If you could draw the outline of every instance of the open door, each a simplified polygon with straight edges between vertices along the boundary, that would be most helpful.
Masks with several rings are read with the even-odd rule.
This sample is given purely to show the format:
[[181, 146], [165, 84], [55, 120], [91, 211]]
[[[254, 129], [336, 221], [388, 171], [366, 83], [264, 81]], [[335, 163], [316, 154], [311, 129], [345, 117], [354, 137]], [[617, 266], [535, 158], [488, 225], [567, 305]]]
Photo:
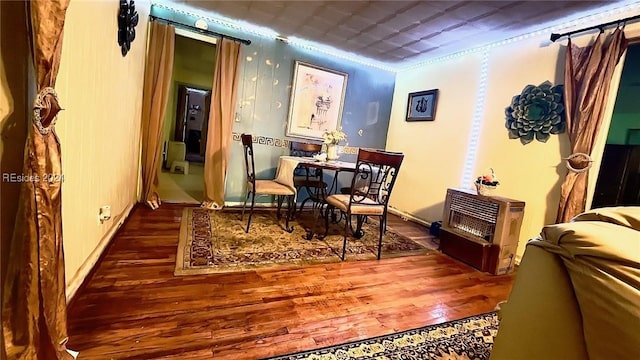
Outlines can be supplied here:
[[187, 86], [183, 85], [179, 85], [178, 90], [178, 94], [176, 114], [175, 130], [174, 137], [174, 141], [183, 142], [185, 141], [186, 133], [186, 115], [187, 111], [188, 97]]
[[208, 91], [205, 97], [204, 119], [202, 129], [202, 133], [200, 145], [200, 156], [205, 157], [207, 139], [208, 129], [208, 122], [210, 109], [211, 99], [211, 91]]

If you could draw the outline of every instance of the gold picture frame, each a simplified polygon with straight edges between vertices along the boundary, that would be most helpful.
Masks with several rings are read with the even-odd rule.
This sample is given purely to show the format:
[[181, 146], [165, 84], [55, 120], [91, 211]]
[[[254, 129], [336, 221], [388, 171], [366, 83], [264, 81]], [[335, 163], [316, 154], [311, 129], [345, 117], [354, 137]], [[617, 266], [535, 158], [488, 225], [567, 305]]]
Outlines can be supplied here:
[[347, 73], [329, 69], [300, 61], [295, 61], [291, 91], [286, 135], [288, 136], [321, 141], [324, 132], [340, 128], [348, 77]]

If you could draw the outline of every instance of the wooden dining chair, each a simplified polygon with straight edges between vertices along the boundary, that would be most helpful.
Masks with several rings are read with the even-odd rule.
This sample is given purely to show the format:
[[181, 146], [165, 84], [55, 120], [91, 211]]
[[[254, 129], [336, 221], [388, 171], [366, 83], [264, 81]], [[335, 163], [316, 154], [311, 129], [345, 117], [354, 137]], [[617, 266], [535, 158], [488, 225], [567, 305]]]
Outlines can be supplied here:
[[255, 204], [255, 199], [256, 195], [271, 195], [276, 196], [277, 202], [277, 219], [281, 218], [281, 209], [284, 198], [286, 198], [288, 207], [287, 212], [285, 229], [289, 232], [293, 232], [293, 227], [289, 227], [289, 223], [291, 216], [293, 206], [295, 190], [272, 179], [266, 180], [256, 179], [255, 174], [255, 165], [252, 136], [249, 134], [242, 134], [241, 136], [244, 152], [245, 165], [247, 177], [247, 192], [244, 203], [241, 218], [243, 219], [248, 198], [251, 194], [251, 206], [248, 220], [245, 232], [249, 232], [250, 226]]
[[[296, 209], [297, 204], [294, 204], [294, 213], [303, 211], [305, 205], [309, 200], [313, 201], [321, 197], [324, 197], [327, 185], [323, 180], [323, 176], [322, 169], [303, 167], [298, 167], [294, 173], [294, 183], [295, 187], [298, 192], [302, 189], [305, 189], [308, 195], [301, 203], [300, 208]], [[307, 143], [301, 142], [290, 141], [290, 156], [305, 157], [310, 157], [322, 152], [322, 144]]]
[[404, 157], [403, 153], [395, 153], [378, 150], [359, 149], [355, 172], [352, 180], [349, 194], [334, 194], [326, 197], [327, 207], [325, 214], [325, 237], [328, 232], [329, 218], [334, 209], [338, 209], [345, 217], [343, 248], [341, 259], [345, 260], [347, 241], [350, 229], [352, 214], [362, 218], [375, 216], [379, 218], [379, 237], [377, 257], [379, 260], [381, 256], [383, 234], [385, 234], [388, 209], [388, 201]]

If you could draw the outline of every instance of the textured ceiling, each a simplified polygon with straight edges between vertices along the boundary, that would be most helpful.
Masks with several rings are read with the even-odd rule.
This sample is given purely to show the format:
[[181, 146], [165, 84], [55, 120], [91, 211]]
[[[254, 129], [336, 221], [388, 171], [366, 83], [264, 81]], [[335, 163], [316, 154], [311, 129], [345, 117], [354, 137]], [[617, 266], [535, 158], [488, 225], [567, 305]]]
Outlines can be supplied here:
[[453, 53], [466, 49], [517, 36], [567, 18], [574, 18], [582, 12], [621, 1], [315, 1], [221, 1], [173, 0], [172, 2], [185, 4], [193, 8], [199, 9], [212, 16], [219, 14], [232, 19], [244, 21], [274, 30], [284, 37], [297, 37], [319, 43], [392, 65], [406, 64]]

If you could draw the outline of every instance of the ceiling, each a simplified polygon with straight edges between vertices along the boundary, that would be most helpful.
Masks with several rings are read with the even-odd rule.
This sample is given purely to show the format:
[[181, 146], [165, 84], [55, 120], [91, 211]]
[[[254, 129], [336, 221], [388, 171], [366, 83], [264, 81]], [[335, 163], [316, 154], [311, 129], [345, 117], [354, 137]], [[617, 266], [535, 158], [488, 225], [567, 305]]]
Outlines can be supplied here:
[[623, 1], [415, 1], [232, 1], [171, 0], [205, 12], [209, 16], [221, 15], [231, 19], [244, 21], [272, 29], [284, 37], [296, 37], [326, 45], [370, 59], [394, 66], [413, 63], [449, 54], [517, 36], [582, 16], [588, 11]]

